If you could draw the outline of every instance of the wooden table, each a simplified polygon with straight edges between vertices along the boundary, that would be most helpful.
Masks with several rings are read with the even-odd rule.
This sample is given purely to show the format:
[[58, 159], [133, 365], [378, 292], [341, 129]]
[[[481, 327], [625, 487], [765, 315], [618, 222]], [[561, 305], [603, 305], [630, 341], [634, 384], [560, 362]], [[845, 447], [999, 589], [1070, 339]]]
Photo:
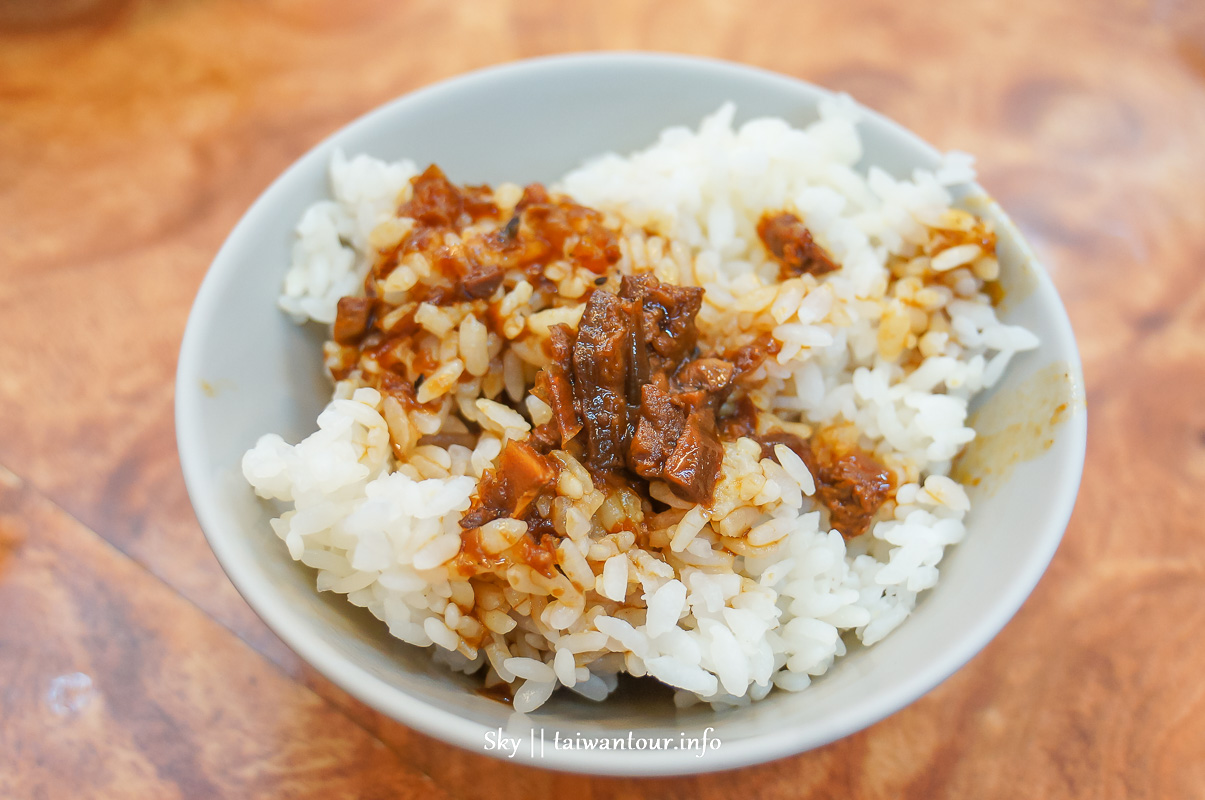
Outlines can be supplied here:
[[[1205, 5], [1196, 0], [847, 2], [454, 2], [435, 0], [176, 0], [0, 0], [0, 796], [7, 798], [409, 797], [468, 798], [754, 797], [1205, 798], [1205, 540], [1198, 499], [1205, 485]], [[677, 50], [748, 62], [849, 92], [939, 145], [977, 153], [983, 181], [1028, 233], [1068, 305], [1084, 357], [1092, 422], [1083, 488], [1067, 536], [1046, 577], [1007, 630], [965, 668], [919, 702], [861, 733], [799, 757], [719, 775], [670, 781], [591, 779], [508, 765], [428, 739], [370, 711], [304, 666], [244, 605], [208, 550], [185, 494], [174, 443], [172, 380], [190, 301], [214, 252], [245, 208], [278, 172], [331, 130], [391, 97], [472, 68], [552, 52], [602, 48]]]

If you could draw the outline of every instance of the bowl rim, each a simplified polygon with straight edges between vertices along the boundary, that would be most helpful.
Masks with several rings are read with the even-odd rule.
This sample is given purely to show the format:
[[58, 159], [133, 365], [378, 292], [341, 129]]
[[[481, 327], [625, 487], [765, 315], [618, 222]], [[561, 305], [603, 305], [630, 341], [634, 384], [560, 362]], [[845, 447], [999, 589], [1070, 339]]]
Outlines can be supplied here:
[[[393, 686], [343, 658], [326, 643], [290, 622], [290, 613], [271, 585], [256, 581], [232, 553], [212, 499], [214, 479], [201, 467], [204, 434], [196, 420], [202, 400], [199, 387], [203, 335], [215, 314], [220, 289], [233, 275], [237, 262], [232, 256], [240, 240], [247, 237], [279, 186], [337, 140], [358, 129], [368, 127], [406, 105], [417, 104], [447, 88], [514, 78], [571, 65], [625, 65], [653, 69], [669, 67], [695, 69], [706, 75], [742, 76], [807, 92], [832, 96], [834, 92], [799, 79], [757, 67], [708, 57], [637, 51], [603, 51], [551, 55], [504, 63], [453, 76], [399, 96], [347, 123], [307, 150], [267, 186], [234, 226], [208, 268], [192, 305], [180, 348], [175, 385], [175, 422], [181, 470], [196, 517], [218, 561], [237, 591], [276, 636], [303, 660], [350, 695], [407, 726], [475, 754], [504, 756], [482, 748], [484, 727]], [[549, 751], [538, 757], [520, 753], [512, 761], [552, 770], [602, 775], [659, 776], [707, 773], [767, 762], [821, 746], [872, 725], [922, 697], [964, 665], [1004, 628], [1033, 590], [1056, 551], [1071, 516], [1081, 480], [1086, 447], [1087, 413], [1083, 408], [1061, 427], [1071, 442], [1060, 465], [1061, 486], [1047, 516], [1041, 544], [1027, 552], [1011, 583], [965, 637], [934, 656], [926, 667], [883, 690], [858, 699], [821, 732], [777, 729], [725, 744], [701, 760], [691, 751]], [[1066, 352], [1067, 367], [1076, 386], [1083, 386], [1082, 366], [1069, 318], [1050, 277], [998, 205], [993, 209], [1025, 252], [1036, 282], [1035, 293], [1047, 294], [1055, 312], [1050, 321]], [[911, 131], [860, 103], [861, 110], [913, 146], [938, 157], [938, 151]]]

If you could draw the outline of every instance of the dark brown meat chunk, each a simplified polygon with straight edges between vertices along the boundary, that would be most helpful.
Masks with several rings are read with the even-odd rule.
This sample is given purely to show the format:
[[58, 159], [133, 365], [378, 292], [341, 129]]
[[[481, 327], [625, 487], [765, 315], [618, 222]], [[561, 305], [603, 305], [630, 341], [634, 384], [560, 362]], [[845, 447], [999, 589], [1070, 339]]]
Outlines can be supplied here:
[[688, 362], [681, 367], [672, 380], [673, 391], [672, 402], [682, 410], [685, 416], [695, 411], [706, 409], [712, 412], [713, 421], [735, 386], [733, 380], [736, 373], [732, 363], [719, 358], [705, 357]]
[[627, 371], [627, 386], [626, 399], [630, 407], [635, 408], [641, 404], [641, 387], [649, 381], [651, 373], [648, 346], [648, 338], [642, 300], [626, 300], [622, 302], [630, 321], [626, 355]]
[[797, 454], [805, 463], [815, 480], [817, 497], [830, 511], [830, 524], [847, 538], [854, 538], [866, 532], [875, 515], [892, 491], [891, 473], [872, 456], [857, 447], [839, 452], [830, 444], [817, 437], [809, 443], [794, 434], [779, 431], [755, 438], [762, 444], [762, 456], [778, 461], [773, 449], [776, 444], [784, 444]]
[[636, 348], [635, 342], [641, 335], [637, 306], [605, 291], [593, 291], [580, 321], [572, 356], [575, 404], [580, 410], [587, 436], [587, 461], [597, 469], [612, 470], [623, 468], [626, 458], [626, 446], [630, 439], [628, 428], [628, 400], [631, 382], [637, 366], [632, 363], [632, 355]]
[[704, 390], [691, 390], [687, 391], [676, 391], [672, 396], [672, 402], [687, 414], [707, 407], [714, 412], [722, 405], [727, 392], [712, 392]]
[[[719, 410], [731, 392], [746, 387], [750, 377], [767, 358], [779, 352], [780, 344], [770, 336], [766, 335], [753, 342], [722, 353], [718, 360], [731, 366], [731, 376], [726, 386], [716, 391], [717, 402], [712, 404], [717, 410], [717, 426], [724, 439], [732, 440], [755, 435], [758, 427], [758, 409], [747, 393], [738, 393], [734, 406], [727, 415], [720, 417]], [[679, 382], [693, 381], [697, 383], [699, 379], [695, 377], [693, 364], [707, 359], [699, 359], [686, 365], [679, 371], [678, 378]], [[718, 377], [722, 373], [711, 373]]]
[[805, 274], [822, 275], [838, 268], [824, 249], [814, 242], [811, 233], [797, 216], [788, 211], [777, 214], [765, 213], [757, 224], [758, 235], [768, 250], [780, 264], [780, 274], [783, 278]]
[[716, 431], [714, 412], [708, 407], [691, 411], [672, 452], [666, 460], [663, 473], [664, 479], [678, 495], [693, 502], [700, 503], [709, 501], [719, 476], [723, 453]]
[[[540, 498], [552, 492], [559, 470], [557, 463], [533, 449], [527, 441], [510, 441], [502, 451], [495, 468], [486, 472], [479, 483], [478, 492], [468, 512], [461, 519], [461, 550], [452, 564], [463, 576], [470, 576], [504, 567], [510, 563], [525, 563], [550, 578], [555, 576], [556, 549], [559, 538], [550, 519], [539, 511]], [[479, 528], [489, 522], [504, 517], [520, 519], [528, 523], [527, 531], [514, 546], [500, 553], [486, 553], [482, 547]]]
[[649, 351], [651, 371], [661, 370], [673, 373], [694, 350], [697, 340], [696, 316], [701, 308], [703, 293], [702, 287], [680, 286], [661, 282], [651, 275], [623, 276], [619, 295], [621, 299], [641, 302], [644, 333]]
[[568, 443], [580, 432], [583, 426], [576, 406], [572, 379], [573, 330], [563, 324], [557, 324], [551, 329], [550, 342], [552, 357], [551, 364], [537, 375], [536, 384], [537, 393], [552, 408], [554, 420], [559, 430], [562, 444]]
[[818, 497], [830, 509], [831, 525], [849, 539], [867, 532], [874, 516], [890, 494], [892, 486], [890, 473], [870, 455], [859, 449], [819, 462], [816, 476]]
[[557, 476], [558, 472], [555, 462], [535, 450], [524, 441], [510, 441], [501, 452], [497, 465], [482, 476], [478, 489], [478, 493], [469, 510], [459, 522], [462, 527], [468, 529], [476, 528], [493, 520], [505, 517], [522, 518], [539, 494], [550, 486]]
[[676, 493], [699, 502], [709, 501], [718, 477], [723, 454], [715, 416], [733, 388], [739, 369], [730, 361], [712, 356], [685, 361], [694, 352], [697, 335], [694, 319], [701, 305], [702, 289], [662, 284], [653, 276], [624, 277], [619, 296], [598, 288], [591, 293], [576, 333], [564, 326], [554, 326], [550, 339], [550, 364], [537, 375], [535, 393], [551, 407], [554, 419], [537, 430], [537, 446], [548, 449], [557, 430], [562, 447], [568, 447], [582, 430], [586, 436], [571, 448], [604, 481], [626, 469], [648, 480], [665, 479]]
[[633, 472], [644, 478], [653, 479], [661, 477], [667, 459], [673, 451], [687, 417], [672, 400], [668, 390], [668, 383], [664, 373], [657, 373], [650, 382], [641, 387], [642, 395], [639, 420], [630, 446], [628, 463]]
[[563, 447], [559, 430], [554, 421], [545, 424], [534, 426], [527, 440], [536, 451], [542, 454], [548, 454], [553, 450]]
[[409, 217], [426, 226], [451, 228], [456, 225], [464, 209], [464, 199], [456, 186], [449, 182], [443, 172], [433, 163], [420, 175], [411, 180], [412, 188], [411, 198], [399, 207], [398, 216]]
[[552, 419], [543, 425], [537, 426], [533, 431], [540, 431], [541, 440], [549, 443], [551, 448], [566, 448], [582, 429], [582, 423], [574, 406], [572, 386], [562, 370], [555, 367], [550, 367], [538, 373], [532, 390], [532, 394], [549, 405], [552, 411]]
[[370, 326], [374, 300], [364, 297], [346, 296], [338, 300], [336, 317], [333, 327], [333, 338], [339, 345], [352, 345], [358, 343]]
[[675, 376], [675, 382], [684, 391], [702, 390], [708, 392], [722, 392], [729, 387], [735, 374], [734, 365], [729, 361], [712, 357], [706, 357], [693, 360], [683, 365]]
[[475, 266], [459, 283], [459, 287], [464, 296], [469, 299], [485, 299], [491, 297], [497, 288], [503, 284], [504, 274], [502, 269], [495, 265], [488, 264]]
[[460, 188], [449, 181], [439, 167], [432, 164], [421, 174], [411, 179], [412, 194], [410, 199], [399, 207], [397, 216], [413, 218], [423, 226], [435, 228], [459, 228], [464, 214], [471, 220], [497, 215], [498, 210], [492, 199], [493, 193], [489, 186], [467, 186]]
[[639, 420], [629, 451], [629, 465], [634, 472], [648, 479], [663, 478], [677, 495], [694, 502], [709, 502], [719, 475], [723, 452], [716, 425], [715, 410], [723, 403], [733, 370], [731, 364], [717, 359], [701, 359], [683, 366], [675, 380], [677, 384], [686, 372], [687, 390], [672, 392], [664, 373], [656, 373], [651, 381], [643, 386]]

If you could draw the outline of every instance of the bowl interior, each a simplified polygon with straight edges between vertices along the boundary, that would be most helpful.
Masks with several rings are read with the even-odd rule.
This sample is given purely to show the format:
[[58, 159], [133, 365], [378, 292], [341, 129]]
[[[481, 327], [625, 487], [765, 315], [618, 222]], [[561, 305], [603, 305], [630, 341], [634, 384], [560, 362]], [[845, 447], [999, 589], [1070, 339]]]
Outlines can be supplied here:
[[[181, 459], [192, 502], [212, 547], [235, 585], [275, 632], [316, 668], [361, 700], [423, 731], [481, 753], [488, 732], [500, 728], [522, 738], [530, 725], [548, 741], [542, 753], [526, 739], [515, 758], [548, 767], [603, 773], [662, 774], [711, 770], [762, 761], [818, 745], [863, 727], [917, 698], [975, 654], [1015, 612], [1049, 561], [1069, 517], [1082, 465], [1085, 426], [1078, 355], [1064, 311], [1051, 284], [999, 209], [969, 188], [966, 201], [998, 221], [1006, 283], [1014, 288], [1002, 316], [1039, 334], [1043, 348], [1016, 359], [1003, 383], [978, 404], [1003, 432], [978, 460], [984, 480], [976, 490], [968, 538], [945, 558], [942, 580], [901, 628], [874, 648], [853, 652], [803, 694], [776, 693], [751, 707], [718, 713], [702, 706], [677, 711], [665, 696], [653, 700], [634, 691], [599, 705], [563, 692], [527, 719], [473, 690], [476, 682], [432, 664], [429, 654], [391, 639], [382, 623], [338, 597], [316, 593], [312, 571], [291, 561], [267, 524], [272, 510], [256, 499], [240, 475], [240, 456], [265, 432], [278, 432], [291, 442], [308, 435], [330, 392], [318, 355], [324, 330], [295, 326], [274, 306], [292, 242], [292, 229], [305, 207], [327, 194], [326, 168], [334, 149], [440, 164], [455, 182], [551, 181], [593, 154], [644, 147], [667, 125], [693, 125], [727, 99], [737, 103], [739, 120], [773, 114], [801, 126], [815, 119], [823, 90], [781, 76], [718, 62], [652, 55], [606, 54], [524, 62], [470, 75], [409, 95], [362, 118], [314, 148], [273, 184], [246, 214], [219, 253], [199, 293], [182, 347], [177, 386], [177, 424]], [[867, 159], [896, 175], [937, 164], [937, 153], [897, 125], [870, 113], [861, 127]], [[578, 753], [553, 747], [554, 736], [696, 737], [709, 727], [722, 744], [699, 759], [697, 750]]]

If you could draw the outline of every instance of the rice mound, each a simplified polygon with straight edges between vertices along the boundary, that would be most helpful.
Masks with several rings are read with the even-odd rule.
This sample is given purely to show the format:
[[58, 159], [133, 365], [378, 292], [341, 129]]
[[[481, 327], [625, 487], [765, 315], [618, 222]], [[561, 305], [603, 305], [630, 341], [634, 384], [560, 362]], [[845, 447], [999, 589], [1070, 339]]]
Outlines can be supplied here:
[[[1036, 336], [997, 320], [987, 289], [999, 272], [993, 253], [961, 236], [984, 223], [951, 207], [950, 187], [972, 178], [968, 158], [949, 156], [941, 169], [898, 181], [877, 168], [854, 170], [862, 154], [853, 102], [841, 97], [822, 105], [820, 120], [801, 131], [778, 119], [757, 119], [734, 129], [731, 104], [703, 120], [699, 129], [669, 128], [652, 147], [629, 156], [605, 155], [566, 175], [554, 189], [602, 212], [621, 231], [619, 273], [653, 273], [660, 281], [704, 287], [699, 341], [740, 343], [768, 333], [781, 347], [759, 367], [756, 399], [776, 428], [807, 434], [820, 428], [841, 429], [893, 472], [896, 489], [866, 534], [848, 540], [831, 527], [806, 464], [784, 447], [772, 460], [748, 437], [725, 443], [720, 478], [711, 505], [691, 504], [654, 485], [653, 496], [670, 509], [645, 520], [648, 545], [615, 521], [640, 513], [622, 493], [595, 486], [582, 464], [564, 459], [554, 504], [558, 534], [555, 577], [513, 565], [498, 582], [465, 579], [451, 565], [461, 548], [461, 518], [506, 441], [524, 438], [544, 410], [526, 394], [543, 353], [521, 342], [557, 321], [576, 325], [588, 285], [573, 270], [558, 271], [559, 298], [543, 309], [521, 284], [508, 288], [500, 303], [510, 342], [432, 305], [422, 327], [438, 339], [442, 364], [423, 384], [427, 403], [444, 398], [440, 412], [398, 413], [376, 389], [342, 379], [313, 434], [294, 446], [267, 434], [243, 458], [243, 473], [259, 495], [283, 504], [271, 526], [293, 558], [317, 570], [317, 589], [340, 593], [384, 622], [393, 636], [433, 652], [453, 670], [484, 675], [485, 686], [508, 684], [516, 711], [534, 711], [560, 686], [599, 702], [615, 689], [619, 672], [651, 676], [675, 688], [676, 704], [743, 705], [778, 688], [796, 692], [827, 671], [854, 641], [872, 646], [905, 621], [921, 593], [936, 584], [944, 549], [962, 540], [970, 503], [963, 487], [947, 476], [953, 459], [976, 433], [966, 425], [968, 400], [998, 380], [1014, 354], [1037, 347]], [[414, 164], [335, 155], [331, 167], [333, 199], [314, 204], [302, 217], [279, 306], [297, 321], [334, 322], [338, 298], [360, 292], [375, 246], [397, 233], [396, 211], [418, 170]], [[781, 280], [754, 227], [768, 209], [793, 209], [841, 269]], [[474, 446], [420, 444], [420, 437], [466, 430], [462, 418], [480, 427]], [[513, 537], [512, 520], [496, 520], [491, 534]], [[504, 184], [494, 194], [513, 205], [517, 187]], [[508, 394], [514, 407], [489, 398]]]

